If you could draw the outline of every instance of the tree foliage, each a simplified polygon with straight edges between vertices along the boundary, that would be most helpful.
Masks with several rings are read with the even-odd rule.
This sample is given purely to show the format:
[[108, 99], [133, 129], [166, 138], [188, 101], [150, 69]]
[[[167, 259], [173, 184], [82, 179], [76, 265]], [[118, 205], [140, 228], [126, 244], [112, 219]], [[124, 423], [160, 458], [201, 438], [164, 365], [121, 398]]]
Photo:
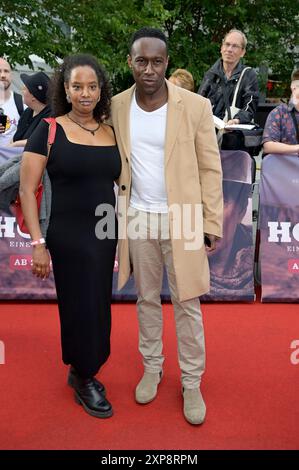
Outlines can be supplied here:
[[204, 73], [219, 56], [221, 41], [228, 30], [234, 28], [243, 30], [248, 38], [247, 54], [245, 58], [246, 64], [256, 67], [262, 64], [267, 65], [281, 80], [289, 80], [290, 74], [299, 59], [299, 42], [298, 38], [299, 22], [298, 1], [290, 0], [276, 1], [268, 0], [86, 0], [11, 0], [0, 2], [0, 54], [7, 56], [12, 65], [17, 63], [30, 65], [29, 55], [33, 53], [45, 59], [49, 64], [54, 66], [59, 58], [78, 51], [94, 53], [106, 67], [113, 81], [115, 90], [125, 88], [130, 83], [130, 75], [126, 62], [130, 34], [144, 25], [158, 27], [165, 31], [169, 38], [170, 63], [169, 72], [178, 67], [187, 68], [193, 75], [198, 85]]

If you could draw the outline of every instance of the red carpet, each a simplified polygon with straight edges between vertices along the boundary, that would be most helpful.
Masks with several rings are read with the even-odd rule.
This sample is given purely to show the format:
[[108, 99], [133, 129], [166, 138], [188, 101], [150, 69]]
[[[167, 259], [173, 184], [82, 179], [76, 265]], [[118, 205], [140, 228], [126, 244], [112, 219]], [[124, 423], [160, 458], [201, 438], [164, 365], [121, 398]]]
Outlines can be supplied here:
[[192, 427], [183, 419], [172, 305], [164, 305], [165, 323], [165, 373], [156, 400], [145, 406], [135, 404], [133, 390], [142, 373], [142, 366], [137, 347], [137, 325], [134, 304], [114, 304], [113, 311], [112, 355], [100, 375], [107, 388], [115, 413], [112, 418], [105, 420], [90, 417], [74, 402], [72, 390], [66, 385], [67, 368], [61, 363], [57, 306], [53, 304], [20, 304], [0, 303], [0, 339], [5, 345], [5, 364], [0, 366], [0, 449], [215, 449], [299, 449], [298, 423], [299, 419], [299, 365], [293, 365], [290, 360], [292, 340], [299, 340], [299, 307], [294, 304], [203, 304], [207, 350], [207, 368], [202, 387], [208, 410], [206, 422], [200, 427]]

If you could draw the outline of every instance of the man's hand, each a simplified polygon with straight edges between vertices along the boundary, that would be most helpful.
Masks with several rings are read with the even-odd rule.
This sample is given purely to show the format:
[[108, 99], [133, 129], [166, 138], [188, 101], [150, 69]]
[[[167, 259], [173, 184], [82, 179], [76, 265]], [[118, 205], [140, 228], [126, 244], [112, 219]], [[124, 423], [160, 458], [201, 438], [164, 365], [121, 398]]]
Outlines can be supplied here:
[[206, 251], [209, 252], [214, 251], [216, 248], [216, 242], [221, 238], [217, 236], [212, 234], [204, 233], [204, 242], [206, 247]]
[[240, 124], [240, 120], [236, 118], [237, 119], [232, 119], [227, 122], [226, 125]]

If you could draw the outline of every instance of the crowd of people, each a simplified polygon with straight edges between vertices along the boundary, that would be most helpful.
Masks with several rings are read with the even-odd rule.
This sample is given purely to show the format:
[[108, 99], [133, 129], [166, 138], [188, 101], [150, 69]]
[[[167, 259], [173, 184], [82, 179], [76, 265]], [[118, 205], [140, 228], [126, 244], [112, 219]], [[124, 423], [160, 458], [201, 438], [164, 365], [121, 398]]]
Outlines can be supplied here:
[[[224, 196], [224, 210], [231, 210], [231, 194], [224, 181], [213, 117], [224, 119], [229, 124], [244, 124], [254, 121], [258, 103], [258, 85], [256, 72], [241, 61], [246, 52], [247, 40], [243, 32], [233, 29], [226, 34], [221, 44], [221, 57], [206, 73], [198, 91], [194, 94], [194, 79], [188, 70], [178, 69], [166, 80], [169, 59], [167, 38], [162, 31], [152, 28], [143, 28], [132, 35], [127, 62], [135, 82], [131, 88], [112, 97], [110, 83], [103, 68], [94, 57], [82, 53], [67, 57], [51, 79], [43, 72], [20, 75], [24, 85], [22, 98], [11, 90], [11, 68], [6, 59], [0, 59], [0, 102], [2, 117], [0, 128], [0, 146], [25, 147], [22, 159], [20, 177], [20, 195], [24, 216], [31, 236], [33, 274], [44, 280], [49, 274], [51, 257], [57, 293], [61, 330], [62, 360], [69, 366], [68, 383], [74, 389], [75, 399], [88, 414], [100, 418], [112, 417], [113, 409], [107, 397], [107, 389], [95, 376], [110, 355], [112, 276], [118, 235], [119, 289], [125, 285], [130, 275], [134, 275], [138, 299], [139, 347], [145, 371], [135, 390], [135, 402], [145, 405], [155, 399], [163, 374], [162, 310], [160, 295], [164, 266], [167, 273], [176, 326], [183, 401], [183, 415], [189, 423], [197, 425], [205, 422], [206, 408], [200, 386], [205, 367], [205, 346], [203, 322], [199, 296], [210, 292], [210, 279], [208, 257], [212, 260], [221, 259], [219, 278], [227, 270], [231, 276], [233, 268], [227, 268], [228, 258], [222, 256], [217, 248], [224, 244], [228, 253], [243, 250], [241, 263], [247, 256], [241, 239], [247, 228], [241, 224], [248, 202], [250, 184], [239, 175], [232, 179], [236, 192], [245, 184], [246, 188], [240, 209], [231, 211], [236, 224], [232, 233], [225, 224], [224, 231], [230, 234], [221, 243]], [[279, 105], [269, 116], [265, 127], [264, 148], [267, 153], [298, 153], [299, 72], [293, 72], [291, 85], [292, 95], [289, 105]], [[41, 232], [35, 193], [46, 167], [51, 183], [51, 215], [46, 237]], [[192, 222], [197, 221], [199, 238], [192, 247], [184, 229], [184, 217], [178, 222], [171, 211], [175, 205], [181, 208], [186, 204], [190, 205]], [[48, 135], [53, 124], [56, 130], [54, 143], [48, 153]], [[118, 219], [115, 214], [115, 181], [119, 189]], [[50, 116], [54, 117], [50, 124], [43, 119]], [[198, 222], [197, 209], [202, 211]]]

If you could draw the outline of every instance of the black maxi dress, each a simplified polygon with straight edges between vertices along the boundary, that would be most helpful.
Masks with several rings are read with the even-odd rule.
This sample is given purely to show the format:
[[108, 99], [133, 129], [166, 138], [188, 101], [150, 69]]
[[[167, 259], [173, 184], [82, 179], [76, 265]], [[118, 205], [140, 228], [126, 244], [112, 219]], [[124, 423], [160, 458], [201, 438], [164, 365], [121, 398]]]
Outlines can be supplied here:
[[[65, 364], [71, 364], [81, 376], [87, 378], [93, 376], [106, 361], [110, 353], [111, 307], [112, 280], [117, 237], [117, 223], [114, 210], [115, 206], [114, 180], [118, 178], [121, 168], [121, 163], [117, 146], [95, 146], [72, 143], [67, 138], [62, 126], [57, 123], [55, 140], [50, 153], [47, 166], [52, 188], [52, 201], [50, 221], [46, 241], [52, 261], [58, 301], [61, 329], [62, 359]], [[115, 228], [115, 236], [102, 239], [97, 238], [95, 228], [101, 217], [95, 215], [95, 209], [100, 204], [108, 204], [110, 208], [110, 220]], [[41, 154], [47, 156], [48, 124], [42, 121], [27, 142], [25, 150]]]

